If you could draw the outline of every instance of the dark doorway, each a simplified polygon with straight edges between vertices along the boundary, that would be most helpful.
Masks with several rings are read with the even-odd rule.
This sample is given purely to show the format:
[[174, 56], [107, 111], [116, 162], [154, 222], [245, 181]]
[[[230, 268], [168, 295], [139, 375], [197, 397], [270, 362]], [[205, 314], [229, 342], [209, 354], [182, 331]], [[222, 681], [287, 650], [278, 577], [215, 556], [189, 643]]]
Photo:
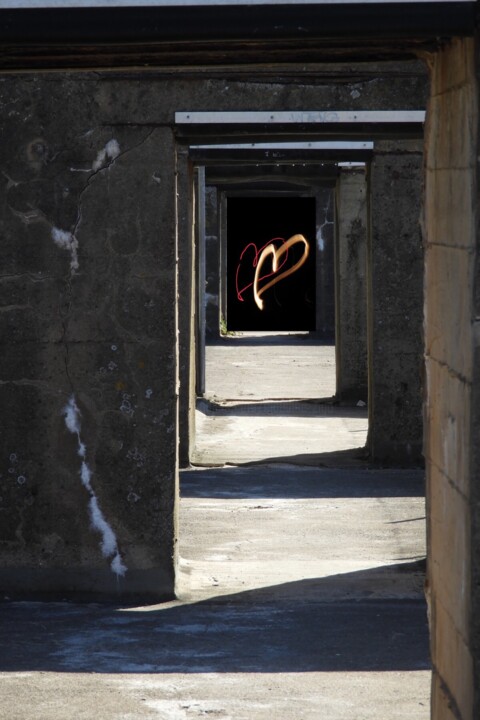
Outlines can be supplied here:
[[[227, 201], [227, 299], [226, 318], [228, 331], [312, 331], [316, 330], [316, 241], [316, 214], [315, 197], [287, 196], [257, 197], [229, 197]], [[262, 296], [261, 301], [264, 307], [259, 307], [254, 298], [255, 271], [263, 250], [272, 243], [278, 254], [277, 271], [273, 269], [273, 253], [267, 253], [257, 280], [257, 287]], [[307, 242], [299, 241], [287, 247], [287, 240], [298, 235], [303, 236]]]

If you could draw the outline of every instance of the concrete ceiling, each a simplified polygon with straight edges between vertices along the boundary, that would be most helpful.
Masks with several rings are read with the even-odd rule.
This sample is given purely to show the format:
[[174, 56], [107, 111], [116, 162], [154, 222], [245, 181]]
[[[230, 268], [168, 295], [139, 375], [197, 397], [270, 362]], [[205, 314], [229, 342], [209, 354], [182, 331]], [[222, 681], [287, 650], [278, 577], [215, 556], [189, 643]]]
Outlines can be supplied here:
[[147, 68], [217, 66], [268, 63], [300, 63], [393, 60], [417, 57], [420, 53], [433, 49], [447, 37], [473, 35], [476, 27], [477, 3], [470, 0], [406, 0], [402, 2], [366, 0], [325, 0], [321, 2], [298, 0], [294, 2], [266, 0], [121, 0], [110, 2], [101, 0], [0, 0], [0, 69], [99, 68], [138, 67]]

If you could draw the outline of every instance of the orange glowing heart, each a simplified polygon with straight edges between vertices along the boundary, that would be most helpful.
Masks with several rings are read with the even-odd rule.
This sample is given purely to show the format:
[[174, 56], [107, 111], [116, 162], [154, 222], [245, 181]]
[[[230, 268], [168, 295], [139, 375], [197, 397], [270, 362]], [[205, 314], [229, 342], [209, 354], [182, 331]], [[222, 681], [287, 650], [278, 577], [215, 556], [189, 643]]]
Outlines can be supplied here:
[[[254, 300], [260, 310], [263, 310], [264, 303], [261, 297], [265, 292], [283, 279], [297, 271], [307, 260], [309, 253], [309, 244], [302, 234], [297, 234], [293, 236], [277, 249], [272, 243], [264, 247], [260, 255], [256, 268], [253, 287]], [[260, 280], [263, 279], [260, 274], [262, 267], [268, 256], [272, 255], [272, 273], [276, 273], [279, 268], [279, 263], [280, 259], [287, 253], [289, 249], [299, 243], [303, 243], [304, 248], [302, 257], [294, 265], [278, 275], [261, 287], [258, 287]], [[281, 263], [280, 268], [284, 264]]]
[[[243, 294], [253, 286], [253, 281], [248, 283], [243, 287], [240, 286], [240, 277], [242, 269], [242, 263], [245, 257], [248, 252], [253, 253], [252, 260], [252, 268], [256, 267], [261, 254], [268, 244], [274, 244], [280, 242], [284, 244], [287, 243], [285, 239], [280, 237], [276, 237], [266, 243], [258, 250], [256, 243], [252, 242], [248, 243], [242, 251], [236, 271], [236, 290], [237, 298], [240, 302], [244, 302]], [[287, 251], [280, 266], [276, 269], [279, 271], [288, 260], [288, 251]], [[272, 276], [274, 273], [273, 271], [259, 278], [259, 282]]]

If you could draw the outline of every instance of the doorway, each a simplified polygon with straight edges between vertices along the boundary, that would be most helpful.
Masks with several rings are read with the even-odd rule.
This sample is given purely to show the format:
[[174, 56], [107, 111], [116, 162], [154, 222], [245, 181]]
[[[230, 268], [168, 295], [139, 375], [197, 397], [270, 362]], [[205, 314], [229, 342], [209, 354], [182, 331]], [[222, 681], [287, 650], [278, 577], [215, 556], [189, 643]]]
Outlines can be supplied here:
[[224, 312], [227, 332], [246, 331], [308, 331], [316, 330], [316, 279], [315, 224], [316, 216], [315, 197], [294, 196], [277, 193], [276, 196], [227, 196], [226, 271], [226, 306]]
[[[290, 344], [289, 371], [299, 370], [291, 396], [275, 395], [276, 379], [282, 372], [273, 367], [286, 352], [285, 330], [265, 331], [227, 330], [226, 334], [206, 348], [207, 392], [198, 401], [197, 437], [205, 438], [205, 444], [181, 479], [179, 598], [191, 602], [199, 599], [214, 604], [222, 617], [226, 607], [250, 639], [245, 648], [251, 673], [272, 672], [286, 664], [297, 672], [294, 698], [306, 697], [305, 674], [298, 675], [299, 668], [315, 674], [323, 683], [323, 697], [333, 697], [332, 671], [348, 672], [348, 682], [368, 687], [377, 707], [387, 707], [390, 683], [402, 713], [409, 717], [424, 703], [424, 713], [416, 716], [427, 719], [430, 672], [428, 661], [428, 636], [422, 594], [424, 571], [424, 503], [421, 471], [376, 470], [346, 448], [322, 452], [319, 428], [328, 441], [338, 442], [342, 425], [359, 438], [366, 433], [366, 406], [336, 401], [334, 392], [327, 398], [320, 392], [301, 397], [300, 387], [308, 374], [300, 354], [308, 345], [299, 332]], [[262, 642], [253, 641], [249, 629], [254, 625], [258, 637], [262, 637], [259, 617], [268, 619], [268, 628], [281, 628], [282, 642], [278, 646], [269, 631]], [[358, 717], [358, 697], [350, 701], [346, 688], [342, 689], [342, 718]], [[305, 664], [295, 649], [295, 638], [302, 637], [315, 649]], [[220, 651], [229, 658], [236, 650], [234, 636]], [[335, 641], [319, 632], [326, 624], [334, 629]], [[256, 353], [271, 350], [270, 361], [255, 360]], [[209, 394], [209, 365], [218, 390]], [[284, 691], [279, 691], [275, 707], [283, 718], [281, 706]], [[400, 628], [408, 629], [402, 649], [398, 641]], [[235, 665], [246, 668], [241, 647]], [[373, 646], [387, 650], [375, 660]], [[250, 370], [254, 379], [242, 385], [241, 380]], [[353, 427], [362, 412], [364, 427]], [[323, 702], [317, 698], [312, 702], [316, 713]], [[381, 628], [373, 618], [389, 618]], [[248, 693], [246, 703], [254, 703], [254, 693]], [[222, 375], [225, 391], [218, 392]], [[380, 683], [372, 669], [382, 673]], [[293, 624], [286, 623], [286, 614], [293, 618]], [[363, 654], [356, 653], [356, 641]], [[319, 367], [318, 357], [311, 365]]]

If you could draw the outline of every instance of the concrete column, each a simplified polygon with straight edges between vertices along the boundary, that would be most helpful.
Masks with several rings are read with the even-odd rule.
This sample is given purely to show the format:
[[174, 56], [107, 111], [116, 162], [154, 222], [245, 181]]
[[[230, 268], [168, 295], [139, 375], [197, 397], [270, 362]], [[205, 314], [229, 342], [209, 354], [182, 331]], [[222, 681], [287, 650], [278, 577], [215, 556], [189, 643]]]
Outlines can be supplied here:
[[177, 205], [178, 245], [179, 253], [178, 260], [179, 284], [178, 307], [179, 335], [179, 457], [180, 467], [187, 467], [189, 463], [189, 453], [195, 438], [195, 384], [196, 376], [195, 355], [195, 327], [196, 319], [194, 247], [194, 192], [193, 169], [188, 157], [188, 148], [180, 146], [177, 150]]
[[[2, 276], [0, 280], [0, 404], [5, 419], [0, 438], [0, 547], [1, 551], [0, 590], [2, 596], [160, 600], [174, 596], [177, 437], [176, 258], [174, 138], [171, 129], [135, 126], [116, 128], [93, 122], [88, 90], [67, 77], [46, 88], [45, 83], [15, 78], [0, 89], [7, 113], [3, 128], [10, 140], [0, 147], [0, 164], [10, 179], [2, 182]], [[8, 120], [10, 101], [25, 118], [32, 107], [49, 122], [40, 138], [40, 122], [18, 123], [18, 115]]]
[[218, 206], [219, 214], [219, 246], [220, 260], [219, 297], [220, 303], [219, 308], [220, 320], [228, 324], [227, 311], [227, 196], [224, 190], [220, 194], [220, 201]]
[[432, 693], [432, 720], [474, 720], [480, 716], [480, 453], [478, 440], [480, 427], [480, 280], [478, 276], [478, 76], [478, 50], [473, 39], [457, 39], [432, 57], [431, 90], [426, 136], [425, 236], [426, 242], [425, 287], [425, 353], [427, 388], [425, 407], [425, 451], [427, 475], [428, 541], [427, 596], [429, 600], [433, 670]]
[[327, 342], [334, 341], [335, 332], [334, 247], [334, 187], [320, 187], [314, 189], [316, 202], [316, 330], [318, 337]]
[[206, 331], [207, 339], [217, 339], [219, 335], [220, 321], [219, 311], [220, 269], [219, 225], [218, 210], [218, 195], [217, 188], [213, 186], [207, 186], [205, 195], [206, 225], [206, 291], [205, 295], [206, 313]]
[[336, 394], [342, 400], [367, 401], [368, 392], [367, 365], [367, 295], [366, 272], [367, 228], [367, 190], [365, 169], [343, 170], [338, 177], [336, 189], [335, 287], [336, 303]]
[[195, 171], [195, 245], [196, 249], [195, 256], [195, 295], [196, 301], [195, 312], [196, 316], [195, 329], [195, 356], [196, 372], [195, 395], [201, 396], [205, 395], [205, 358], [206, 324], [205, 300], [206, 286], [206, 247], [205, 168], [197, 167]]
[[367, 444], [372, 460], [379, 461], [407, 463], [420, 462], [422, 449], [422, 385], [421, 381], [423, 346], [422, 328], [423, 284], [423, 250], [420, 226], [420, 211], [422, 192], [422, 146], [420, 141], [404, 141], [395, 143], [379, 142], [376, 146], [370, 173], [370, 233], [368, 255], [368, 340], [369, 366], [369, 431]]

